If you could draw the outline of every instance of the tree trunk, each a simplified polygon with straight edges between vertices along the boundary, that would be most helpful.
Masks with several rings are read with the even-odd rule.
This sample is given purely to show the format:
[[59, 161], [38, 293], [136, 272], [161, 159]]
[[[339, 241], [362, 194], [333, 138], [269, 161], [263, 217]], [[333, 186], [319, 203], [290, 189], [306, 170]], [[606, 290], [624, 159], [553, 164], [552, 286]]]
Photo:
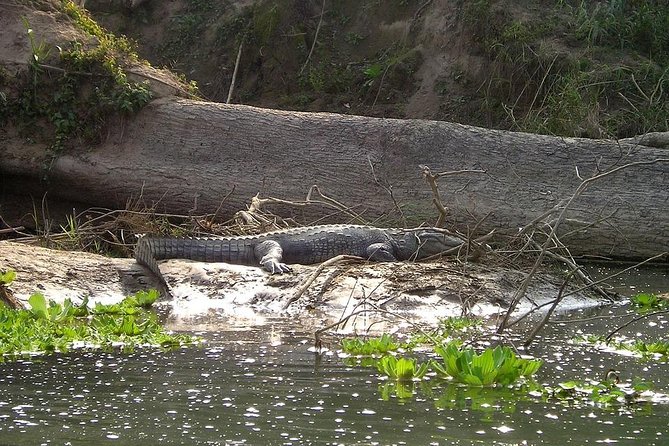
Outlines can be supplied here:
[[[293, 200], [302, 199], [313, 184], [369, 221], [402, 222], [394, 201], [400, 206], [408, 224], [434, 223], [437, 215], [430, 186], [424, 181], [419, 165], [428, 165], [433, 172], [469, 169], [486, 171], [442, 177], [439, 181], [443, 202], [448, 208], [447, 223], [466, 229], [490, 213], [478, 230], [485, 232], [494, 228], [501, 234], [510, 235], [573, 194], [583, 179], [628, 163], [661, 159], [666, 161], [632, 166], [596, 181], [572, 204], [559, 234], [574, 253], [632, 258], [650, 256], [669, 249], [669, 150], [622, 142], [554, 137], [483, 129], [446, 122], [370, 118], [322, 113], [302, 113], [170, 98], [155, 100], [134, 117], [121, 123], [101, 145], [60, 155], [49, 170], [49, 196], [115, 208], [124, 208], [130, 199], [140, 199], [174, 213], [209, 213], [221, 207], [222, 215], [228, 215], [243, 208], [255, 194]], [[43, 173], [43, 160], [17, 139], [8, 144], [0, 160], [0, 173], [36, 181]], [[307, 222], [333, 211], [316, 206], [276, 210], [282, 213], [293, 212]], [[342, 214], [331, 216], [332, 221], [348, 219]]]

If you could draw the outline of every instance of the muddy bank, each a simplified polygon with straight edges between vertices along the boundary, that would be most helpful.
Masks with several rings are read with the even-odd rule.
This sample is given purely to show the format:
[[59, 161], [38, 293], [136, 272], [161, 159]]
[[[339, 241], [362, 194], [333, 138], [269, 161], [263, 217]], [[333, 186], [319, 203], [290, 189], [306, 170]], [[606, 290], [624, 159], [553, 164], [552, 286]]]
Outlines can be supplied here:
[[[173, 295], [160, 301], [169, 315], [168, 326], [178, 329], [207, 329], [209, 320], [216, 320], [216, 327], [225, 318], [231, 326], [263, 325], [278, 318], [288, 318], [311, 330], [322, 328], [356, 312], [344, 327], [344, 331], [387, 331], [416, 324], [434, 324], [441, 318], [466, 314], [481, 316], [494, 320], [507, 309], [511, 297], [524, 277], [522, 273], [505, 268], [443, 260], [429, 263], [338, 263], [324, 269], [297, 300], [291, 301], [319, 267], [295, 265], [293, 273], [273, 276], [256, 267], [175, 260], [161, 262], [160, 268]], [[17, 298], [26, 301], [32, 293], [39, 291], [52, 300], [60, 301], [69, 297], [76, 302], [88, 295], [92, 302], [113, 303], [136, 291], [161, 286], [150, 273], [130, 259], [114, 259], [81, 252], [66, 252], [0, 241], [0, 264], [3, 269], [14, 269], [18, 276], [10, 286]], [[556, 297], [562, 280], [544, 273], [530, 287], [527, 298], [515, 312], [521, 314]], [[576, 293], [562, 303], [562, 310], [601, 305], [600, 301]]]

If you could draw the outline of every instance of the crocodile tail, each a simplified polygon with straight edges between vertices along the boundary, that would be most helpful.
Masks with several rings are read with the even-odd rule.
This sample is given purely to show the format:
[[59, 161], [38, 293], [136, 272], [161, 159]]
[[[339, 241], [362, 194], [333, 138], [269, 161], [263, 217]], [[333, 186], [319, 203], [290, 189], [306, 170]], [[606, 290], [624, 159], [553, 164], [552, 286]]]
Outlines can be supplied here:
[[153, 246], [154, 239], [142, 235], [138, 240], [135, 250], [135, 258], [138, 263], [146, 267], [158, 278], [162, 285], [168, 286], [158, 266], [155, 256]]

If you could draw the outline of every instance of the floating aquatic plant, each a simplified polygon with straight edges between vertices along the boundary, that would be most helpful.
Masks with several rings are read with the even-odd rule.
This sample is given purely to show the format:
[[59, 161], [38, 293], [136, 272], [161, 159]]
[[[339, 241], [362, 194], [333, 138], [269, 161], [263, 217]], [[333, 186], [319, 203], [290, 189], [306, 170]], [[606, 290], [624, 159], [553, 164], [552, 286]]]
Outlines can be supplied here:
[[608, 340], [603, 336], [590, 335], [583, 337], [577, 338], [576, 341], [591, 344], [603, 349], [612, 350], [617, 353], [631, 352], [645, 359], [649, 359], [653, 358], [663, 360], [669, 359], [669, 341], [661, 340], [646, 342], [642, 340], [626, 341], [625, 338]]
[[415, 359], [400, 357], [398, 358], [391, 355], [386, 355], [377, 361], [377, 368], [379, 372], [387, 376], [391, 379], [397, 381], [409, 381], [422, 378], [426, 373], [428, 369], [428, 363], [418, 364]]
[[510, 385], [522, 377], [528, 378], [540, 368], [542, 361], [519, 358], [508, 346], [498, 346], [493, 349], [488, 348], [478, 355], [473, 348], [463, 348], [457, 343], [453, 342], [446, 345], [435, 348], [436, 352], [442, 357], [442, 361], [432, 361], [431, 366], [438, 375], [451, 377], [458, 382], [474, 386]]
[[404, 347], [410, 350], [419, 345], [423, 345], [432, 346], [446, 343], [453, 339], [461, 338], [464, 335], [481, 328], [482, 320], [478, 318], [470, 317], [464, 317], [452, 316], [440, 320], [435, 329], [429, 333], [421, 332], [412, 335], [407, 343]]
[[3, 273], [0, 273], [0, 285], [8, 285], [14, 280], [16, 275], [15, 271], [11, 270], [9, 270]]
[[631, 303], [638, 311], [642, 313], [667, 308], [669, 301], [652, 293], [639, 293], [631, 298]]
[[651, 401], [667, 401], [667, 395], [652, 391], [652, 385], [638, 378], [629, 383], [619, 383], [617, 374], [608, 375], [603, 381], [588, 380], [580, 381], [571, 381], [559, 383], [557, 387], [545, 387], [541, 392], [534, 392], [535, 396], [539, 396], [566, 401], [572, 404], [593, 404], [604, 407], [625, 405]]
[[384, 334], [378, 338], [370, 338], [365, 340], [358, 338], [353, 338], [343, 339], [341, 343], [344, 352], [354, 355], [362, 355], [366, 356], [378, 354], [379, 355], [385, 354], [389, 352], [398, 350], [399, 346], [389, 334]]
[[35, 293], [28, 299], [29, 309], [23, 310], [14, 310], [4, 306], [0, 309], [0, 359], [25, 354], [43, 354], [57, 351], [66, 352], [74, 346], [84, 346], [88, 348], [97, 348], [119, 345], [130, 347], [141, 345], [172, 347], [195, 342], [190, 336], [170, 334], [164, 330], [155, 313], [147, 310], [146, 306], [158, 296], [156, 290], [138, 293], [125, 299], [120, 304], [108, 305], [98, 304], [91, 310], [86, 299], [76, 306], [69, 298], [61, 304], [48, 300], [40, 293]]

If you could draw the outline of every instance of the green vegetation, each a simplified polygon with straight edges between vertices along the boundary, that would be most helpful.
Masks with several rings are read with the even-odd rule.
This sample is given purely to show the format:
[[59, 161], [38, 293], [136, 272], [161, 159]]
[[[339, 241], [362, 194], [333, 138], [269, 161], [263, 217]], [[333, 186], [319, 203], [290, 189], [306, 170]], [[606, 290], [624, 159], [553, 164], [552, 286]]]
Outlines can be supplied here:
[[[365, 340], [345, 339], [346, 352], [364, 355], [352, 363], [348, 357], [343, 361], [352, 366], [374, 367], [385, 380], [377, 387], [381, 398], [386, 401], [394, 398], [400, 405], [420, 394], [422, 398], [432, 399], [437, 408], [464, 409], [478, 411], [490, 417], [497, 411], [513, 412], [518, 402], [540, 399], [575, 406], [595, 406], [603, 408], [621, 407], [639, 407], [639, 403], [665, 400], [668, 396], [653, 391], [648, 383], [638, 378], [629, 383], [620, 383], [617, 372], [609, 371], [603, 381], [592, 379], [562, 382], [552, 386], [538, 383], [532, 379], [542, 365], [542, 360], [520, 358], [511, 348], [504, 346], [483, 349], [479, 352], [469, 347], [463, 347], [459, 341], [444, 342], [445, 338], [433, 337], [428, 350], [421, 349], [420, 354], [429, 358], [421, 362], [414, 356], [418, 354], [410, 344], [401, 344], [386, 334], [379, 338]], [[668, 343], [645, 344], [637, 342], [635, 348], [640, 352], [645, 351], [655, 356], [667, 354]], [[472, 326], [457, 318], [445, 323], [441, 326], [455, 325], [460, 328]], [[397, 356], [395, 350], [404, 350], [404, 356]]]
[[[47, 354], [55, 352], [66, 352], [73, 348], [108, 348], [114, 346], [120, 346], [131, 349], [137, 346], [159, 346], [165, 348], [172, 348], [195, 342], [190, 336], [169, 334], [165, 331], [154, 313], [147, 310], [159, 296], [156, 290], [137, 293], [114, 305], [96, 304], [94, 308], [89, 308], [87, 298], [81, 304], [75, 305], [68, 298], [61, 304], [48, 300], [40, 293], [33, 294], [28, 301], [31, 309], [23, 310], [16, 310], [0, 305], [0, 360], [17, 357], [27, 354]], [[9, 271], [0, 276], [1, 284], [8, 284], [16, 275]]]
[[9, 270], [3, 273], [0, 273], [0, 285], [7, 285], [9, 284], [15, 279], [16, 275], [15, 271], [11, 270]]
[[[97, 142], [109, 117], [117, 114], [126, 115], [136, 112], [151, 100], [152, 95], [147, 83], [137, 83], [129, 80], [124, 68], [127, 63], [140, 63], [132, 43], [124, 37], [120, 38], [104, 31], [84, 10], [80, 9], [70, 0], [62, 0], [60, 9], [86, 37], [83, 41], [71, 41], [67, 47], [55, 47], [42, 39], [38, 40], [28, 21], [23, 20], [31, 50], [28, 79], [19, 79], [20, 83], [6, 81], [1, 83], [3, 100], [0, 109], [0, 121], [11, 120], [18, 128], [33, 137], [42, 137], [50, 146], [52, 159], [59, 155], [75, 137], [88, 142]], [[54, 55], [58, 57], [57, 67], [51, 66]]]
[[651, 293], [639, 293], [631, 298], [631, 303], [638, 311], [643, 313], [658, 310], [666, 309], [669, 305], [669, 301]]
[[429, 333], [416, 333], [411, 336], [405, 347], [411, 349], [422, 344], [432, 345], [441, 344], [446, 344], [452, 340], [461, 340], [466, 337], [470, 337], [475, 333], [481, 331], [482, 320], [477, 318], [469, 317], [449, 317], [441, 320], [433, 331]]
[[439, 346], [435, 350], [442, 358], [443, 362], [432, 361], [431, 366], [439, 375], [453, 378], [457, 382], [474, 386], [491, 386], [498, 385], [507, 386], [514, 383], [521, 377], [530, 378], [540, 367], [543, 361], [518, 358], [509, 347], [498, 346], [493, 349], [487, 348], [479, 355], [471, 348], [462, 348], [456, 343], [451, 343], [445, 346]]
[[343, 351], [353, 355], [382, 355], [398, 349], [399, 345], [393, 341], [392, 337], [388, 334], [384, 334], [379, 338], [371, 338], [363, 341], [361, 338], [348, 338], [341, 341]]
[[428, 369], [428, 363], [418, 364], [415, 359], [404, 358], [402, 357], [398, 358], [391, 355], [385, 355], [377, 363], [377, 370], [391, 379], [397, 381], [408, 381], [416, 379], [421, 379], [426, 373]]
[[[342, 348], [346, 353], [367, 356], [380, 356], [380, 358], [360, 358], [359, 365], [376, 367], [378, 371], [396, 381], [405, 381], [423, 378], [430, 369], [436, 376], [448, 378], [463, 384], [482, 387], [497, 386], [508, 386], [514, 384], [522, 378], [530, 378], [540, 368], [542, 361], [519, 358], [509, 347], [486, 348], [479, 355], [473, 348], [463, 348], [460, 341], [446, 341], [447, 337], [452, 328], [463, 329], [471, 326], [476, 322], [467, 322], [462, 318], [454, 318], [441, 322], [440, 334], [420, 337], [429, 350], [426, 354], [439, 356], [441, 361], [431, 360], [419, 364], [415, 358], [396, 357], [393, 353], [401, 348], [387, 333], [379, 338], [371, 338], [366, 340], [354, 339], [343, 339]], [[415, 340], [401, 346], [404, 350], [411, 352], [418, 344]], [[442, 329], [449, 326], [448, 330]]]
[[667, 91], [669, 87], [669, 7], [663, 2], [644, 0], [632, 2], [613, 0], [602, 2], [557, 0], [553, 14], [521, 20], [487, 0], [476, 0], [464, 6], [464, 19], [478, 44], [490, 59], [491, 69], [485, 83], [483, 103], [486, 114], [485, 123], [492, 126], [532, 132], [569, 136], [604, 137], [627, 137], [650, 131], [669, 131]]
[[594, 345], [601, 348], [626, 351], [635, 353], [639, 356], [646, 360], [651, 359], [667, 360], [669, 357], [669, 341], [661, 340], [656, 340], [648, 342], [641, 340], [636, 340], [630, 341], [623, 338], [607, 340], [604, 336], [599, 336], [592, 335], [577, 338], [576, 342]]

